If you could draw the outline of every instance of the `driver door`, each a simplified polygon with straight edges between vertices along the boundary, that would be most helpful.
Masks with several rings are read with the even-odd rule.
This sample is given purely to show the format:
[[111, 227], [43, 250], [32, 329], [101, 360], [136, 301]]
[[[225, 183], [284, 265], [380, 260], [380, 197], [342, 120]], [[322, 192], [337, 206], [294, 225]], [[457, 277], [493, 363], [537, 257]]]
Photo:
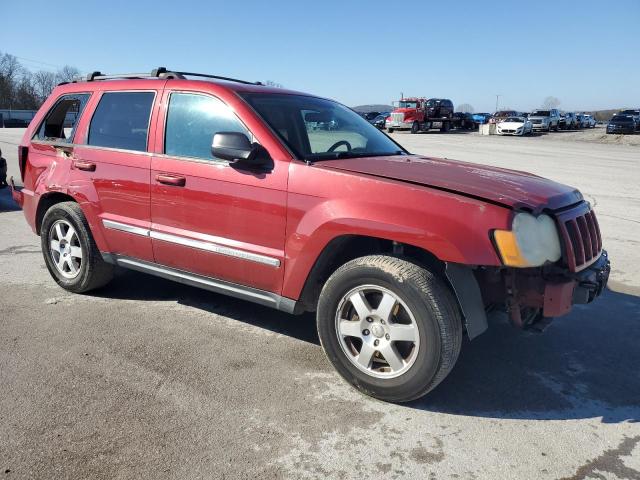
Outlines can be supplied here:
[[166, 113], [158, 123], [158, 136], [163, 139], [161, 152], [153, 155], [151, 163], [151, 234], [155, 263], [238, 284], [279, 293], [283, 275], [286, 201], [287, 161], [274, 161], [273, 171], [257, 173], [236, 168], [228, 162], [211, 156], [212, 135], [221, 131], [245, 132], [251, 140], [252, 135], [233, 110], [218, 98], [205, 93], [167, 90], [164, 94], [163, 103], [166, 107]]

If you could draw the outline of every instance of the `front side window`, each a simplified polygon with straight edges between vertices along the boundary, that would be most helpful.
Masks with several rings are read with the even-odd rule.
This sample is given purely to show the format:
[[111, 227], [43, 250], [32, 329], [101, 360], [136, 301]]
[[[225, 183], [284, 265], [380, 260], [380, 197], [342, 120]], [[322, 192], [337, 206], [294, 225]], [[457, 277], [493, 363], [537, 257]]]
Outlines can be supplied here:
[[351, 109], [330, 100], [300, 95], [245, 93], [243, 97], [278, 135], [298, 158], [311, 161], [372, 156], [386, 156], [406, 153], [402, 148], [374, 126]]
[[56, 102], [47, 115], [44, 121], [34, 136], [38, 139], [43, 140], [70, 143], [73, 138], [75, 127], [80, 116], [90, 96], [89, 94], [74, 94], [63, 96]]
[[211, 152], [211, 147], [214, 134], [221, 132], [237, 132], [244, 133], [250, 138], [249, 133], [230, 108], [219, 99], [206, 95], [187, 93], [172, 93], [170, 97], [165, 130], [165, 154], [173, 156], [189, 157], [210, 160], [214, 158]]
[[88, 145], [137, 151], [146, 151], [150, 116], [155, 94], [154, 92], [109, 92], [103, 94], [92, 118], [89, 130]]

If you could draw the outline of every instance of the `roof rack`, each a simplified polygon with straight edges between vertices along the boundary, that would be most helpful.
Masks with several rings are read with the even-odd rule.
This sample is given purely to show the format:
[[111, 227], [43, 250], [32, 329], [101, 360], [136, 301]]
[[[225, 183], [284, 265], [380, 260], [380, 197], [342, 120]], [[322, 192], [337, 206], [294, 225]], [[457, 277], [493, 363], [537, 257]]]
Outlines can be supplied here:
[[251, 85], [263, 85], [263, 82], [252, 82], [228, 77], [206, 74], [191, 72], [173, 71], [169, 70], [165, 67], [159, 67], [148, 73], [137, 73], [111, 74], [107, 75], [97, 71], [95, 71], [83, 77], [79, 77], [72, 82], [75, 83], [84, 81], [88, 82], [100, 80], [125, 79], [140, 79], [151, 78], [174, 79], [184, 79], [189, 76], [208, 78], [222, 80]]

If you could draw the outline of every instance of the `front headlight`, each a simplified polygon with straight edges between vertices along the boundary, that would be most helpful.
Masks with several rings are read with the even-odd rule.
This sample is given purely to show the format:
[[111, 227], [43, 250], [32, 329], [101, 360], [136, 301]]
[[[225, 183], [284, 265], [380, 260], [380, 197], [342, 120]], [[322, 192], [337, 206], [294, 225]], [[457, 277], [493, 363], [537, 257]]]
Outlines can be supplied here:
[[547, 215], [534, 216], [525, 212], [516, 214], [513, 221], [511, 230], [495, 230], [493, 234], [495, 243], [504, 265], [515, 267], [531, 267], [540, 266], [548, 262], [554, 262], [560, 259], [561, 255], [560, 241], [554, 220]]

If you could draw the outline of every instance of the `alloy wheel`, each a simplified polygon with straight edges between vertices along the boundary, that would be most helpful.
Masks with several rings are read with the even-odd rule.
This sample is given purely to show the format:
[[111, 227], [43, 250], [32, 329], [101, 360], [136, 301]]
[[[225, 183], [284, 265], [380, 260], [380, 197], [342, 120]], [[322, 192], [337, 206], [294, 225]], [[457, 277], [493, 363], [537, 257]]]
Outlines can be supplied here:
[[339, 302], [335, 318], [335, 328], [340, 345], [345, 355], [354, 366], [369, 375], [379, 378], [392, 378], [402, 375], [414, 364], [420, 347], [420, 341], [418, 327], [413, 314], [405, 303], [394, 293], [384, 287], [373, 285], [364, 285], [355, 288], [346, 293]]
[[78, 235], [74, 227], [67, 220], [57, 220], [50, 228], [48, 237], [50, 255], [56, 268], [61, 275], [68, 279], [74, 279], [80, 272], [83, 259], [83, 254]]

